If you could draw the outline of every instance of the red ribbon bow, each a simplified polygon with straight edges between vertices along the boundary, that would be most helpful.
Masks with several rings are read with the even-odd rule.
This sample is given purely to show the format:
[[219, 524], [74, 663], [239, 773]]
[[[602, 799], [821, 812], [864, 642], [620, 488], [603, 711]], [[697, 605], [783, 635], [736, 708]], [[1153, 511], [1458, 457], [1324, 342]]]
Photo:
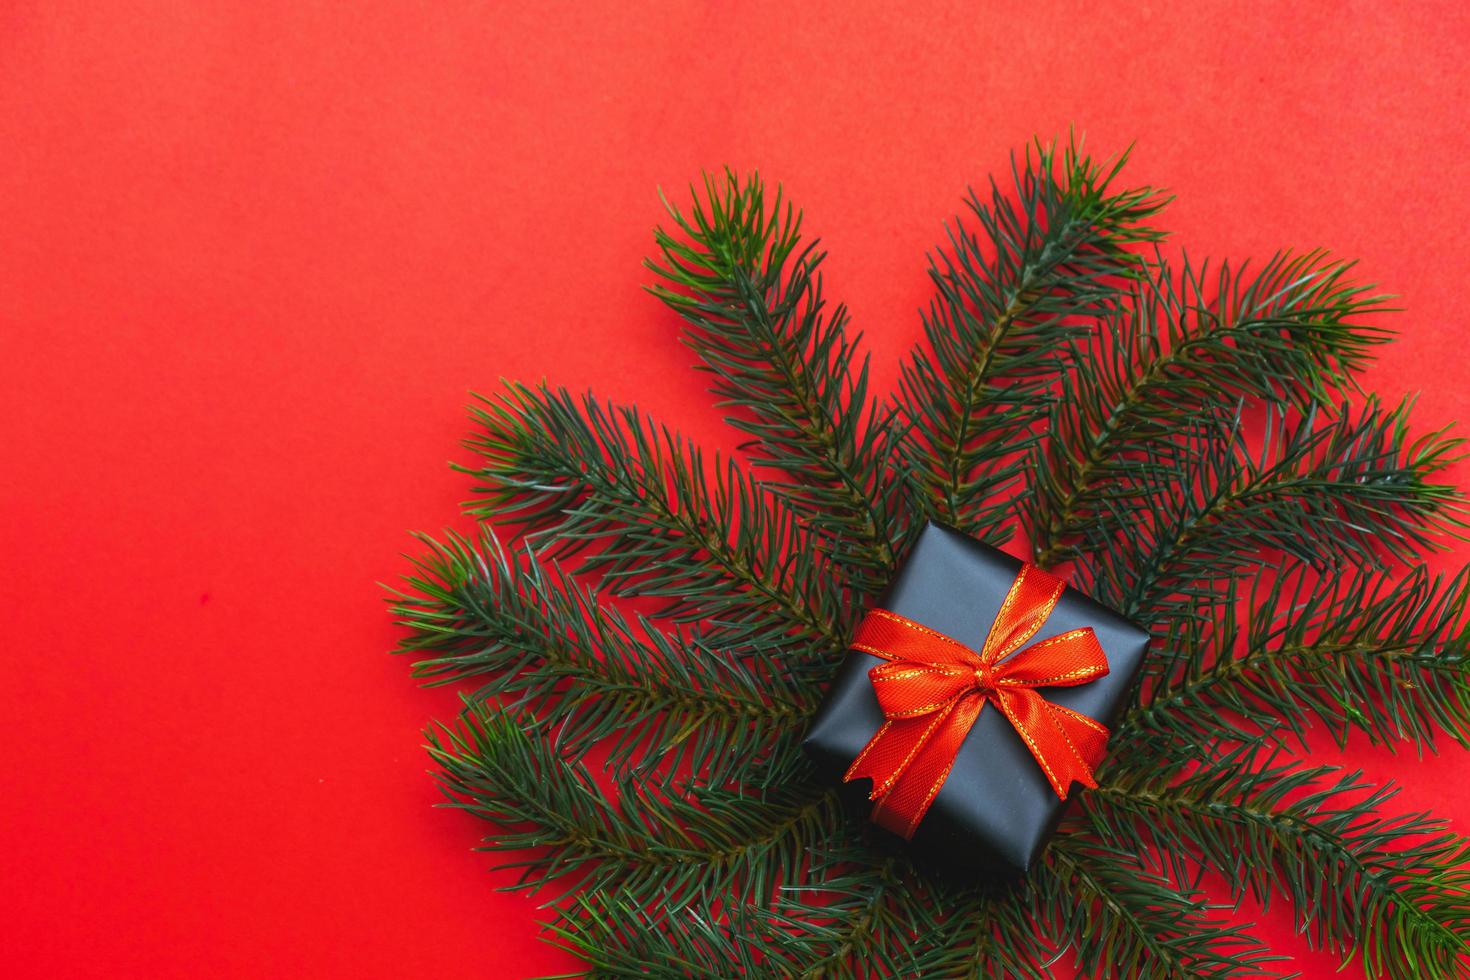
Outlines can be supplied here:
[[1065, 587], [1063, 580], [1025, 563], [1010, 589], [979, 653], [949, 637], [883, 609], [872, 609], [858, 627], [852, 647], [888, 660], [868, 672], [886, 720], [848, 769], [843, 781], [872, 777], [873, 820], [888, 829], [910, 839], [949, 773], [961, 744], [988, 700], [995, 703], [1027, 744], [1060, 799], [1065, 799], [1073, 780], [1095, 788], [1094, 768], [1102, 759], [1110, 732], [1091, 718], [1046, 700], [1035, 688], [1080, 685], [1108, 674], [1107, 660], [1091, 628], [1076, 629], [1021, 647], [1042, 627]]

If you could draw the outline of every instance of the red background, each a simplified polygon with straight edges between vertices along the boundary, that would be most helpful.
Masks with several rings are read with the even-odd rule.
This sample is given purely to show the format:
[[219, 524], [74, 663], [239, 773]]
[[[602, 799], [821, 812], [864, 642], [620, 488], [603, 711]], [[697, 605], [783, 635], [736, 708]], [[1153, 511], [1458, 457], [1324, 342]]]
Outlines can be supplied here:
[[[377, 587], [405, 570], [406, 530], [451, 524], [468, 484], [452, 473], [468, 390], [541, 377], [634, 401], [707, 442], [729, 446], [670, 317], [640, 290], [661, 185], [677, 195], [704, 167], [755, 167], [786, 184], [830, 249], [829, 293], [847, 299], [874, 355], [877, 390], [888, 390], [926, 294], [923, 258], [967, 185], [1003, 168], [1011, 148], [1076, 124], [1104, 156], [1139, 141], [1128, 175], [1178, 192], [1165, 223], [1196, 255], [1263, 258], [1277, 246], [1324, 246], [1362, 259], [1361, 274], [1401, 296], [1403, 337], [1367, 378], [1384, 395], [1420, 390], [1419, 425], [1434, 427], [1467, 415], [1463, 274], [1470, 264], [1466, 49], [1470, 27], [1461, 3], [1280, 5], [1042, 3], [863, 12], [845, 3], [594, 5], [508, 10], [477, 4], [93, 3], [0, 6], [0, 601], [0, 734], [7, 788], [0, 800], [0, 944], [10, 976], [521, 975], [571, 963], [536, 939], [534, 899], [493, 891], [508, 880], [470, 850], [483, 828], [466, 815], [437, 810], [418, 731], [454, 697], [413, 687]], [[1470, 756], [1455, 750], [1425, 761], [1355, 746], [1350, 761], [1405, 783], [1404, 807], [1431, 807], [1470, 832]], [[1300, 951], [1283, 904], [1259, 928], [1285, 950]], [[1306, 976], [1327, 976], [1333, 959], [1307, 954]], [[1463, 547], [1435, 562], [1450, 569], [1470, 556]]]

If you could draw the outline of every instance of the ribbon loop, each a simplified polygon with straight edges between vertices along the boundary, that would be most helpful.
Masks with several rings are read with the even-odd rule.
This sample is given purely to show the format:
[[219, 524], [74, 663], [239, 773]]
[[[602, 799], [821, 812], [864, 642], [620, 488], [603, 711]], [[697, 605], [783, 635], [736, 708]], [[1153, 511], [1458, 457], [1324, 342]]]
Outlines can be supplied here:
[[933, 664], [899, 661], [891, 661], [874, 668], [870, 673], [870, 678], [881, 707], [888, 718], [914, 717], [939, 710], [963, 693], [973, 682], [973, 671], [964, 665]]
[[1035, 688], [1082, 685], [1109, 673], [1106, 658], [1091, 627], [1070, 631], [1025, 645], [1042, 627], [1066, 587], [1062, 580], [1026, 563], [1011, 586], [979, 653], [950, 637], [884, 609], [872, 609], [858, 626], [852, 647], [886, 660], [868, 672], [885, 721], [849, 768], [843, 779], [872, 778], [873, 820], [906, 838], [911, 837], [948, 775], [961, 744], [987, 702], [995, 704], [1026, 743], [1059, 798], [1065, 799], [1073, 781], [1095, 787], [1093, 771], [1103, 757], [1109, 730], [1091, 718], [1046, 700]]

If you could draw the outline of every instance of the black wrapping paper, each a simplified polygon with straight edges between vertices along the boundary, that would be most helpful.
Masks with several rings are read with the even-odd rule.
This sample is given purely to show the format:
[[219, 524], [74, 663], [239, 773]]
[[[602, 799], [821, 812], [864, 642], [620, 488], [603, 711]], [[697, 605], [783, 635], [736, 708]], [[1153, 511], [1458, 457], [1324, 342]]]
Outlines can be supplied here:
[[[1004, 874], [1024, 873], [1034, 864], [1063, 815], [1064, 807], [1018, 733], [995, 705], [987, 705], [962, 743], [954, 766], [915, 833], [911, 844], [920, 851], [975, 871]], [[943, 633], [975, 649], [980, 649], [1022, 562], [951, 528], [931, 522], [922, 532], [913, 551], [877, 605]], [[1069, 586], [1034, 639], [1040, 639], [1080, 627], [1092, 627], [1110, 666], [1106, 676], [1085, 685], [1039, 689], [1046, 699], [1086, 715], [1113, 729], [1147, 650], [1148, 633]], [[803, 743], [824, 776], [836, 782], [884, 721], [867, 672], [882, 659], [853, 650], [840, 669]], [[845, 787], [855, 798], [865, 800], [872, 782], [860, 778]], [[1085, 789], [1073, 784], [1069, 800]]]

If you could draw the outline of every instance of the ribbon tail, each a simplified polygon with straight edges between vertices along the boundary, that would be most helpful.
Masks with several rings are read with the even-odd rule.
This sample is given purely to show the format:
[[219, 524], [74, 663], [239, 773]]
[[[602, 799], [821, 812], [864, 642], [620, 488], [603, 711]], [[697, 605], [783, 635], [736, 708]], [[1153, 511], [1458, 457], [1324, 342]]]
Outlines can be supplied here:
[[887, 720], [878, 730], [851, 764], [843, 777], [844, 782], [870, 777], [872, 784], [869, 800], [877, 800], [888, 792], [927, 743], [949, 714], [951, 707], [922, 717]]
[[977, 718], [985, 702], [983, 697], [972, 695], [960, 699], [944, 712], [946, 716], [941, 725], [910, 755], [885, 792], [874, 797], [877, 801], [870, 816], [873, 821], [905, 839], [911, 838], [950, 772], [961, 744]]
[[1000, 707], [1027, 745], [1059, 798], [1065, 800], [1074, 781], [1089, 787], [1097, 786], [1093, 772], [1104, 756], [1109, 733], [1105, 727], [1087, 716], [1047, 701], [1038, 693], [1029, 689], [1011, 689], [1000, 692]]
[[1107, 728], [1088, 716], [1051, 702], [1044, 702], [1049, 714], [1067, 738], [1085, 772], [1085, 777], [1079, 775], [1078, 780], [1088, 787], [1095, 788], [1097, 784], [1093, 773], [1104, 759], [1110, 734]]

